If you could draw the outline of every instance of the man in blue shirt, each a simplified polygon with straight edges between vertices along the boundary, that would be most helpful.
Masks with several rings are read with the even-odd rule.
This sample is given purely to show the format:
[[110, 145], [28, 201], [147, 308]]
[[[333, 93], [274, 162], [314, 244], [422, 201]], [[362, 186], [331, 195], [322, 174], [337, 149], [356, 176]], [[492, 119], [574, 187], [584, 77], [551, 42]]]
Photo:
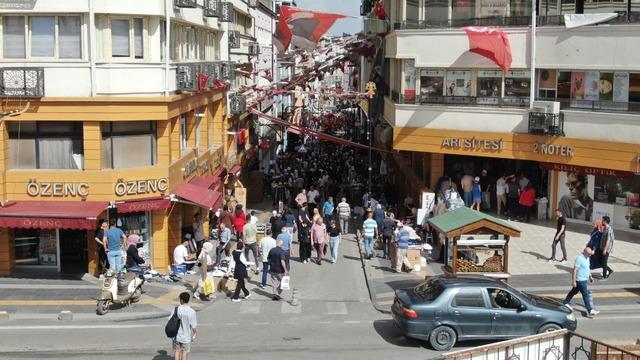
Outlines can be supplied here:
[[375, 255], [373, 249], [373, 244], [374, 236], [377, 238], [379, 235], [378, 230], [378, 226], [375, 220], [373, 220], [373, 213], [369, 211], [368, 215], [368, 219], [364, 221], [363, 226], [364, 240], [365, 258], [368, 259]]
[[107, 243], [105, 244], [108, 260], [110, 266], [110, 270], [116, 273], [121, 269], [122, 263], [122, 254], [121, 256], [122, 243], [126, 238], [122, 230], [116, 227], [116, 223], [115, 219], [110, 219], [110, 226], [106, 233], [106, 237]]
[[334, 207], [333, 197], [329, 196], [327, 200], [325, 202], [323, 206], [323, 213], [325, 218], [325, 222], [329, 222], [332, 218]]
[[574, 296], [579, 292], [580, 292], [583, 298], [583, 301], [587, 310], [587, 316], [591, 317], [598, 314], [598, 310], [593, 309], [591, 296], [588, 287], [588, 283], [594, 282], [590, 271], [590, 263], [589, 258], [593, 253], [592, 248], [586, 247], [581, 255], [579, 255], [576, 259], [572, 275], [572, 288], [562, 303], [571, 310], [574, 310], [569, 304]]
[[396, 262], [395, 267], [397, 273], [401, 272], [403, 263], [406, 257], [407, 252], [409, 244], [410, 236], [409, 232], [404, 225], [400, 223], [398, 226], [398, 230], [396, 236], [396, 243], [397, 247], [396, 252]]
[[285, 226], [281, 228], [281, 233], [276, 237], [276, 241], [280, 240], [282, 243], [281, 249], [284, 251], [287, 268], [289, 268], [290, 260], [290, 249], [292, 241], [292, 236], [287, 227]]

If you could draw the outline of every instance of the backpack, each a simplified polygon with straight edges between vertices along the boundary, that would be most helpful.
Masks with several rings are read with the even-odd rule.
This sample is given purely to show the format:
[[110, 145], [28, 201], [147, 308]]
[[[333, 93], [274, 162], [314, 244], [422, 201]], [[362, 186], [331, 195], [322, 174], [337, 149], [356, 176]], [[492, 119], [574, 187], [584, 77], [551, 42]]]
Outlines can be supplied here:
[[172, 315], [165, 326], [165, 333], [168, 338], [174, 338], [177, 336], [179, 329], [181, 325], [181, 321], [177, 313], [178, 307], [176, 306]]

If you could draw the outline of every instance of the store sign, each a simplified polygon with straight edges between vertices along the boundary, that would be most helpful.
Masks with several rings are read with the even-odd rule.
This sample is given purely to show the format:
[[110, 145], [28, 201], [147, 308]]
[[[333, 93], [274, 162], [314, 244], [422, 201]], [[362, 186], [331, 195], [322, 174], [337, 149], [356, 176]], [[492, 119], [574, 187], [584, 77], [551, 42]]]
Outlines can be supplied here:
[[623, 178], [633, 177], [635, 175], [630, 172], [588, 167], [564, 164], [552, 163], [540, 163], [540, 167], [544, 169], [572, 173], [584, 174], [589, 175], [606, 176], [610, 176], [614, 177]]
[[26, 191], [28, 195], [34, 197], [38, 196], [49, 197], [79, 197], [86, 198], [89, 194], [89, 184], [85, 182], [72, 183], [70, 182], [39, 182], [35, 179], [30, 179], [26, 187]]
[[486, 139], [473, 137], [467, 138], [446, 137], [442, 139], [441, 148], [458, 149], [470, 150], [493, 151], [499, 151], [504, 148], [504, 144], [502, 138], [498, 139]]
[[168, 178], [160, 178], [158, 179], [154, 179], [132, 180], [126, 181], [123, 179], [118, 179], [114, 188], [114, 193], [118, 196], [147, 194], [151, 193], [164, 192], [168, 190]]
[[201, 163], [198, 163], [198, 160], [194, 158], [185, 164], [183, 170], [183, 178], [187, 178], [191, 175], [197, 172], [200, 175], [208, 173], [211, 171], [212, 160], [209, 158], [205, 160]]
[[573, 147], [569, 145], [564, 145], [547, 143], [533, 142], [533, 152], [539, 154], [553, 156], [569, 157], [573, 157]]

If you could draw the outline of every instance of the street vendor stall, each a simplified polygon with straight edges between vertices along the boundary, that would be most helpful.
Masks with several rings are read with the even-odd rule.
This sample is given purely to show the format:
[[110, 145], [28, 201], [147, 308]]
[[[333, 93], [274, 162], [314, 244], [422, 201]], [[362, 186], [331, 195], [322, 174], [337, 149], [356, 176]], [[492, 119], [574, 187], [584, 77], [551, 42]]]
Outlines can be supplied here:
[[520, 237], [521, 231], [510, 223], [486, 214], [463, 207], [445, 213], [428, 220], [429, 224], [445, 239], [444, 249], [445, 269], [452, 274], [464, 273], [479, 274], [501, 278], [509, 277], [508, 268], [509, 241], [511, 236]]

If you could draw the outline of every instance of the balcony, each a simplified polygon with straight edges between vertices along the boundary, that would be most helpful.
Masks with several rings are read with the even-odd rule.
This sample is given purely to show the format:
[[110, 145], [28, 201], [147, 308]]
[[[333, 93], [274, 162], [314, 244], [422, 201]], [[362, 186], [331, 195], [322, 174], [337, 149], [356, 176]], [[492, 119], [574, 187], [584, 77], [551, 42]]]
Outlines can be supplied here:
[[11, 98], [40, 98], [45, 96], [44, 91], [44, 68], [0, 68], [0, 97]]
[[531, 134], [553, 136], [564, 136], [564, 114], [560, 113], [556, 114], [552, 113], [534, 112], [529, 112], [529, 117], [528, 132]]
[[529, 106], [529, 97], [506, 97], [502, 98], [498, 97], [457, 96], [405, 96], [395, 91], [391, 91], [391, 100], [397, 104], [413, 104], [417, 105], [432, 104], [448, 105], [471, 106], [509, 107], [521, 108]]
[[197, 0], [174, 0], [174, 6], [180, 8], [197, 8]]
[[215, 86], [216, 80], [223, 81], [228, 80], [232, 80], [231, 76], [233, 73], [234, 65], [227, 62], [203, 62], [201, 63], [182, 63], [177, 65], [176, 70], [176, 86], [178, 91], [195, 91], [204, 90]]
[[205, 0], [203, 8], [203, 15], [206, 17], [219, 17], [220, 15], [221, 8], [221, 4], [220, 0]]

